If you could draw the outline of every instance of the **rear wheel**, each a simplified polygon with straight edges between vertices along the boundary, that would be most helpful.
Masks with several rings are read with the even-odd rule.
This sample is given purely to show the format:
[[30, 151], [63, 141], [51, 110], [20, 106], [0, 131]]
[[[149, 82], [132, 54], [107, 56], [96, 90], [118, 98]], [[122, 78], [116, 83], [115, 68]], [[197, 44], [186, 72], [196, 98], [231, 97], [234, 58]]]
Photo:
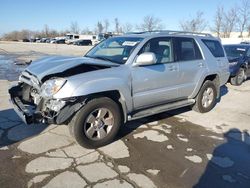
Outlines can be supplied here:
[[193, 110], [198, 111], [196, 112], [204, 113], [209, 111], [215, 106], [216, 102], [217, 90], [215, 85], [213, 81], [208, 80], [206, 81], [205, 81], [198, 94], [196, 98], [196, 102], [193, 107]]
[[89, 148], [96, 148], [107, 144], [113, 141], [118, 131], [121, 124], [121, 116], [120, 109], [117, 103], [109, 98], [105, 97], [100, 97], [90, 101], [77, 113], [69, 124], [70, 132], [75, 139], [78, 144], [84, 147]]
[[239, 86], [240, 85], [243, 83], [246, 77], [245, 70], [244, 68], [240, 68], [236, 76], [230, 78], [230, 83], [233, 85]]

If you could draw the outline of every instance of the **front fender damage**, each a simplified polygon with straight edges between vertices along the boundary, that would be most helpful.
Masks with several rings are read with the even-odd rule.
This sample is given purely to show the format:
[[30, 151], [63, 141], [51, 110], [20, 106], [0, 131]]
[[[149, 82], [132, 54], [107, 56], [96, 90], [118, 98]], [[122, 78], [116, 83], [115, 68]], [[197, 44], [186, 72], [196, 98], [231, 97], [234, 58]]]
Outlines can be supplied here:
[[76, 112], [85, 105], [86, 97], [79, 97], [59, 99], [49, 99], [41, 98], [37, 99], [38, 95], [33, 95], [24, 97], [24, 92], [25, 93], [27, 89], [31, 90], [33, 89], [26, 87], [28, 86], [23, 84], [19, 84], [9, 89], [10, 97], [11, 97], [11, 101], [14, 107], [14, 109], [22, 120], [27, 124], [39, 123], [54, 124], [60, 124], [67, 123]]

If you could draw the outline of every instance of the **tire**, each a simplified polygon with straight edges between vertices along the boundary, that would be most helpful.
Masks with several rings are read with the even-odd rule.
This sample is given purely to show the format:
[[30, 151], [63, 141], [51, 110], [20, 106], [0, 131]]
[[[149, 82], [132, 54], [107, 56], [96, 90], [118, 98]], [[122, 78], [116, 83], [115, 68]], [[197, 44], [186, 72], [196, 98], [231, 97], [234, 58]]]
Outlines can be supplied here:
[[109, 98], [105, 97], [96, 98], [91, 100], [81, 109], [77, 112], [69, 124], [69, 131], [74, 138], [77, 143], [82, 146], [86, 148], [97, 148], [108, 144], [113, 141], [119, 130], [121, 123], [122, 118], [121, 117], [121, 111], [117, 103]]
[[208, 112], [212, 109], [213, 109], [216, 104], [216, 100], [217, 92], [218, 92], [216, 88], [215, 83], [209, 80], [208, 80], [204, 82], [198, 94], [195, 99], [196, 101], [192, 108], [193, 110], [198, 112], [200, 113], [204, 113]]
[[238, 86], [242, 84], [245, 80], [246, 75], [245, 70], [244, 68], [240, 68], [236, 75], [236, 76], [230, 78], [230, 83], [233, 85]]

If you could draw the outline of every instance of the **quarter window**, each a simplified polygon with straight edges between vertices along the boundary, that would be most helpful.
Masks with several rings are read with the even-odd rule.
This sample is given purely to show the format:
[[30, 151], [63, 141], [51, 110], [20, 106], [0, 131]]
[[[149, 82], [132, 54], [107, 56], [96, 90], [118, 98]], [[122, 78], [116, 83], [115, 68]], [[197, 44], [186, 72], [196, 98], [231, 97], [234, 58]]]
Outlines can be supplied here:
[[157, 61], [157, 63], [166, 63], [173, 62], [174, 58], [173, 57], [172, 46], [172, 42], [171, 38], [159, 37], [161, 38], [155, 38], [148, 41], [141, 49], [139, 54], [146, 52], [151, 52], [155, 54]]
[[213, 55], [215, 57], [225, 57], [225, 55], [222, 47], [219, 41], [213, 40], [206, 40], [204, 39], [202, 40], [203, 42], [207, 47]]

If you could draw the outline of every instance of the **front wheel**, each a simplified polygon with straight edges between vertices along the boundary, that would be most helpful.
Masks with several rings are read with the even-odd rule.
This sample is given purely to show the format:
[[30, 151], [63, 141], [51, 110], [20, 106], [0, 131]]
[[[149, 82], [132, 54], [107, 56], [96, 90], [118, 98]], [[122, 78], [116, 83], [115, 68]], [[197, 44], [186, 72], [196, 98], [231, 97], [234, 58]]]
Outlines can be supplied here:
[[244, 82], [246, 75], [245, 77], [246, 73], [245, 75], [245, 69], [244, 68], [240, 68], [236, 76], [230, 78], [230, 83], [233, 85], [239, 86], [240, 85]]
[[194, 110], [201, 113], [205, 113], [209, 111], [215, 106], [216, 102], [217, 90], [215, 85], [213, 81], [208, 80], [206, 81], [205, 81], [200, 90], [196, 98], [196, 101], [193, 107], [193, 111]]
[[102, 97], [93, 99], [86, 104], [73, 118], [69, 124], [69, 128], [72, 135], [75, 139], [78, 144], [84, 147], [89, 148], [96, 148], [107, 144], [113, 141], [118, 131], [121, 124], [121, 113], [118, 104], [111, 99], [106, 97]]

